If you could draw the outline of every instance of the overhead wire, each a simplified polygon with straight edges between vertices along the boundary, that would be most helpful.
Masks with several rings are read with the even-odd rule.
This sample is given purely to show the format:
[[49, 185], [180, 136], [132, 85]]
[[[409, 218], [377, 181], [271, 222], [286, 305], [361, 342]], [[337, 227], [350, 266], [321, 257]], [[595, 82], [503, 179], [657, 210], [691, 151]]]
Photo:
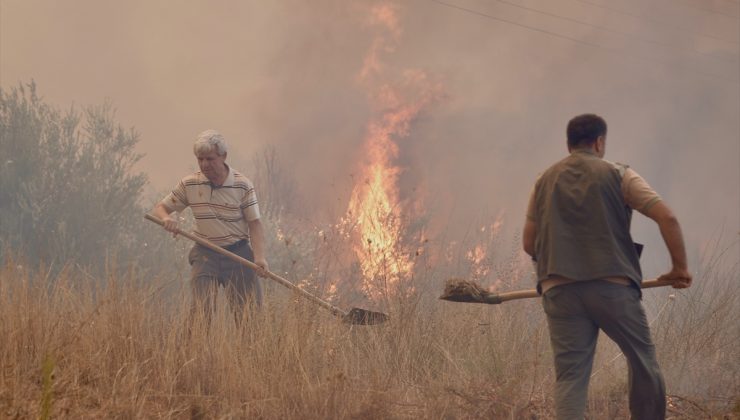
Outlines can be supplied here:
[[571, 37], [561, 34], [510, 20], [487, 14], [482, 12], [439, 0], [431, 0], [431, 1], [447, 7], [452, 8], [489, 19], [498, 21], [516, 26], [548, 35], [597, 48], [601, 48], [610, 49], [599, 44], [594, 43]]
[[735, 20], [737, 20], [740, 16], [738, 15], [725, 13], [720, 11], [708, 8], [700, 7], [696, 6], [685, 1], [678, 1], [677, 3], [683, 7], [692, 9], [716, 15], [721, 16]]
[[704, 33], [694, 32], [692, 29], [681, 26], [670, 24], [660, 20], [632, 13], [595, 2], [587, 0], [572, 0], [578, 2], [626, 16], [662, 25], [668, 26], [674, 29], [684, 31], [688, 31], [694, 36], [707, 38], [723, 42], [734, 45], [740, 45], [740, 43], [716, 36]]
[[[554, 37], [589, 46], [591, 47], [642, 61], [655, 63], [668, 64], [665, 60], [659, 60], [629, 53], [620, 49], [608, 47], [604, 45], [565, 35], [534, 26], [496, 16], [486, 13], [441, 0], [429, 0], [440, 5], [474, 15], [508, 24]], [[740, 85], [740, 81], [736, 80], [729, 80], [720, 75], [696, 70], [691, 71], [685, 70], [691, 73], [723, 82]]]
[[642, 42], [659, 46], [675, 49], [675, 50], [717, 59], [720, 58], [700, 51], [683, 48], [675, 45], [663, 43], [645, 38], [632, 33], [624, 32], [607, 27], [593, 24], [569, 17], [526, 6], [505, 0], [495, 0], [500, 3], [532, 12], [564, 20], [586, 26], [602, 31], [636, 39]]

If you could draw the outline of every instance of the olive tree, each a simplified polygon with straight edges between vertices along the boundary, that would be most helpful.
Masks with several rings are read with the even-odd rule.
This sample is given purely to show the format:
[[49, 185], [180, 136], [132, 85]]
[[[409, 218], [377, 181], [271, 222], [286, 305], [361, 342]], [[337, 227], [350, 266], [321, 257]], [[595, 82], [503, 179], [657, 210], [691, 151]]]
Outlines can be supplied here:
[[34, 82], [7, 90], [0, 89], [0, 246], [4, 252], [11, 251], [33, 260], [54, 263], [76, 262], [87, 265], [100, 265], [111, 253], [130, 252], [140, 246], [133, 236], [141, 222], [142, 207], [139, 201], [147, 176], [134, 170], [134, 164], [142, 157], [134, 151], [139, 138], [134, 129], [125, 129], [114, 120], [115, 112], [110, 103], [62, 111], [46, 103], [38, 95]]

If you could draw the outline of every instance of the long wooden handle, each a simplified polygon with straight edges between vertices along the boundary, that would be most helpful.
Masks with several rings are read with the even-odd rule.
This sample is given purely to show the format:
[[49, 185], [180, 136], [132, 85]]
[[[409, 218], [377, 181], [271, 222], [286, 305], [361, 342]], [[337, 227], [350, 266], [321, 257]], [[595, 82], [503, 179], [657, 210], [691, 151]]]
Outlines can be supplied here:
[[[524, 290], [507, 292], [485, 296], [486, 303], [496, 304], [505, 302], [511, 300], [540, 297], [540, 296], [534, 288], [530, 290]], [[641, 287], [642, 289], [658, 287], [669, 286], [673, 284], [671, 281], [665, 280], [652, 279], [652, 280], [643, 281]]]
[[[216, 245], [208, 240], [201, 238], [183, 230], [177, 229], [177, 233], [195, 242], [200, 245], [229, 258], [260, 273], [264, 276], [300, 294], [304, 297], [332, 312], [333, 315], [345, 317], [348, 313], [313, 295], [274, 273], [264, 269], [256, 264], [229, 251]], [[146, 219], [158, 224], [164, 227], [164, 222], [156, 216], [149, 214], [145, 214]]]

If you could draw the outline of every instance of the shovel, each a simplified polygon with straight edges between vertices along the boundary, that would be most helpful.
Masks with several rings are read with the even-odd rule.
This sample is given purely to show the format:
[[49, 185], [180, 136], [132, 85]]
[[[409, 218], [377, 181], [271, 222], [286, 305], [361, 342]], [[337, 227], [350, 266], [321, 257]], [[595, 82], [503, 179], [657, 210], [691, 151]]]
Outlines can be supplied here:
[[[254, 263], [218, 246], [207, 240], [196, 236], [190, 233], [178, 229], [176, 233], [181, 235], [195, 242], [200, 245], [225, 256], [241, 264], [254, 270], [264, 276], [288, 288], [314, 303], [326, 309], [334, 315], [342, 319], [343, 322], [356, 325], [373, 325], [383, 323], [388, 319], [388, 315], [380, 312], [376, 312], [358, 308], [352, 308], [347, 312], [319, 298], [300, 288], [289, 281], [269, 271], [263, 269]], [[163, 226], [164, 222], [157, 217], [150, 214], [145, 214], [146, 219]]]
[[[514, 300], [541, 297], [535, 289], [506, 292], [501, 293], [491, 292], [484, 289], [475, 282], [461, 279], [450, 279], [447, 282], [443, 293], [439, 299], [456, 302], [469, 303], [500, 304], [507, 301]], [[667, 286], [672, 285], [672, 281], [655, 279], [643, 281], [641, 287], [642, 289]]]

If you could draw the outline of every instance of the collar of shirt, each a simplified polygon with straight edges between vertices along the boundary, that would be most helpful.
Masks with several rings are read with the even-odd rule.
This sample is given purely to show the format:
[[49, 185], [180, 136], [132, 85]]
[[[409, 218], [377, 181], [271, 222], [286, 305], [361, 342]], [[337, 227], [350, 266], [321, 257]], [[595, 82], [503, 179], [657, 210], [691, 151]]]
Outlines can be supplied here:
[[234, 176], [234, 171], [229, 165], [225, 164], [227, 166], [228, 170], [228, 174], [222, 186], [233, 186], [234, 184], [235, 174]]
[[596, 156], [596, 154], [592, 149], [584, 148], [580, 148], [572, 151], [571, 154], [586, 154], [594, 156]]

